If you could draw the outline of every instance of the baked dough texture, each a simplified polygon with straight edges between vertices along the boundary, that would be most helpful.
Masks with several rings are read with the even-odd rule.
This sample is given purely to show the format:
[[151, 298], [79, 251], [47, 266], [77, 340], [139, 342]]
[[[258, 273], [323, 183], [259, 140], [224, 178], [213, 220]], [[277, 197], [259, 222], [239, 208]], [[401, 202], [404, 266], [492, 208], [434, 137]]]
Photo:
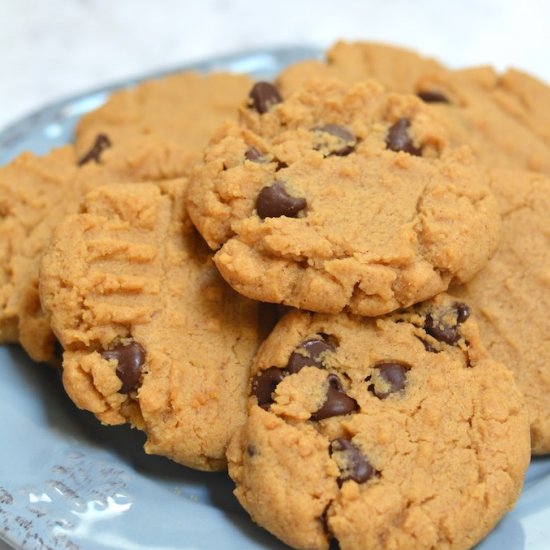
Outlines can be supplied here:
[[[478, 169], [468, 148], [450, 148], [442, 125], [415, 96], [387, 93], [374, 81], [349, 86], [335, 80], [313, 80], [264, 114], [244, 107], [241, 125], [229, 125], [221, 129], [205, 152], [204, 162], [194, 169], [186, 202], [192, 220], [209, 245], [216, 250], [215, 262], [223, 277], [239, 292], [254, 299], [334, 314], [345, 309], [361, 315], [378, 315], [427, 299], [446, 289], [451, 281], [468, 281], [489, 259], [497, 245], [500, 222], [496, 202], [487, 185], [485, 172]], [[297, 213], [270, 212], [274, 199], [261, 196], [283, 187], [283, 200], [302, 206]]]
[[452, 71], [431, 58], [423, 57], [409, 50], [375, 43], [340, 41], [327, 51], [325, 60], [300, 62], [283, 70], [276, 81], [284, 96], [298, 89], [307, 79], [329, 76], [350, 83], [359, 82], [371, 78], [379, 80], [388, 90], [416, 94], [425, 99], [429, 106], [446, 120], [446, 128], [451, 142], [460, 144], [468, 143], [474, 151], [479, 162], [490, 168], [524, 169], [550, 174], [550, 87], [531, 75], [516, 69], [510, 69], [501, 74], [487, 66]]
[[235, 494], [253, 520], [296, 549], [366, 549], [469, 549], [488, 533], [518, 498], [530, 456], [529, 427], [522, 396], [509, 370], [489, 357], [479, 338], [477, 326], [466, 305], [441, 294], [432, 301], [376, 319], [339, 314], [334, 316], [295, 311], [287, 314], [262, 345], [254, 361], [248, 421], [235, 435], [228, 448], [229, 472], [236, 484]]
[[220, 72], [204, 75], [192, 72], [185, 72], [145, 82], [133, 88], [114, 92], [104, 105], [83, 117], [77, 126], [75, 138], [75, 147], [78, 155], [82, 156], [92, 147], [98, 135], [107, 135], [114, 148], [122, 148], [137, 157], [143, 150], [159, 142], [166, 144], [162, 156], [157, 156], [158, 162], [167, 179], [185, 175], [200, 157], [203, 149], [216, 129], [226, 120], [236, 120], [237, 110], [252, 85], [252, 81], [248, 76]]
[[91, 411], [105, 424], [129, 423], [147, 433], [146, 452], [163, 455], [191, 467], [206, 470], [216, 470], [225, 468], [225, 446], [234, 429], [244, 421], [247, 383], [250, 363], [258, 343], [257, 304], [237, 295], [217, 274], [208, 249], [194, 231], [183, 207], [184, 179], [151, 184], [116, 184], [101, 187], [87, 194], [80, 213], [69, 216], [55, 229], [51, 244], [42, 260], [40, 276], [40, 295], [53, 330], [63, 347], [63, 381], [66, 391], [78, 407]]
[[56, 362], [55, 339], [41, 310], [38, 295], [38, 267], [41, 255], [51, 236], [53, 229], [69, 214], [76, 213], [83, 196], [91, 189], [108, 183], [162, 180], [179, 177], [187, 173], [215, 128], [226, 120], [236, 119], [236, 109], [249, 89], [252, 81], [246, 76], [217, 73], [207, 76], [186, 73], [139, 85], [134, 89], [117, 92], [99, 109], [83, 117], [78, 126], [75, 147], [67, 146], [42, 157], [26, 153], [0, 169], [0, 207], [3, 215], [0, 224], [1, 253], [0, 258], [0, 343], [19, 342], [34, 361]]
[[506, 365], [513, 373], [520, 388], [525, 396], [531, 423], [532, 450], [536, 454], [546, 454], [550, 452], [550, 342], [550, 320], [548, 313], [550, 306], [550, 177], [518, 171], [495, 170], [491, 180], [494, 191], [499, 200], [502, 217], [502, 235], [499, 247], [493, 259], [473, 280], [463, 286], [452, 289], [452, 294], [470, 303], [477, 316], [483, 338], [492, 356]]

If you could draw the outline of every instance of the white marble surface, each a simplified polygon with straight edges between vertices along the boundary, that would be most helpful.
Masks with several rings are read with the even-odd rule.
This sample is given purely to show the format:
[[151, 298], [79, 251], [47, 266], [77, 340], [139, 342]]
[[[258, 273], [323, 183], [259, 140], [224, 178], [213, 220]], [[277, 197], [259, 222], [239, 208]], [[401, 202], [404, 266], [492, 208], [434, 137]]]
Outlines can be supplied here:
[[451, 2], [427, 0], [281, 0], [269, 3], [245, 0], [0, 0], [0, 129], [19, 117], [52, 101], [86, 89], [156, 69], [165, 68], [223, 53], [274, 45], [308, 44], [326, 46], [340, 37], [384, 41], [411, 47], [456, 66], [491, 62], [501, 68], [512, 65], [526, 69], [550, 81], [550, 66], [547, 61], [550, 42], [550, 3], [540, 0], [464, 0]]

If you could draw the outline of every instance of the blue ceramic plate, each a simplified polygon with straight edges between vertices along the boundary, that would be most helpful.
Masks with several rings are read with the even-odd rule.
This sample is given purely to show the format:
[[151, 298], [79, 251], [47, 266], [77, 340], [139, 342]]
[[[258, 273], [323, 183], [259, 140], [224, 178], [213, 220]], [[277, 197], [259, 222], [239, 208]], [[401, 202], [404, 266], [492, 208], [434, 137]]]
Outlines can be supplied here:
[[[18, 347], [2, 347], [0, 353], [0, 539], [17, 548], [111, 550], [220, 550], [284, 549], [284, 545], [253, 524], [232, 495], [232, 483], [225, 474], [196, 472], [159, 457], [146, 456], [142, 450], [144, 435], [127, 427], [101, 427], [93, 416], [75, 409], [64, 393], [57, 373], [48, 367], [33, 364]], [[92, 92], [49, 106], [18, 122], [0, 133], [0, 166], [24, 150], [42, 154], [71, 140], [75, 123], [81, 115], [99, 106], [112, 90], [161, 75], [151, 75]], [[479, 546], [478, 550], [522, 549], [547, 550], [550, 546], [550, 459], [536, 459], [529, 469], [523, 494], [516, 507]], [[208, 62], [179, 68], [203, 71], [224, 70], [247, 73], [257, 78], [271, 78], [288, 63], [318, 56], [320, 51], [308, 48], [293, 48], [249, 53], [216, 59]]]

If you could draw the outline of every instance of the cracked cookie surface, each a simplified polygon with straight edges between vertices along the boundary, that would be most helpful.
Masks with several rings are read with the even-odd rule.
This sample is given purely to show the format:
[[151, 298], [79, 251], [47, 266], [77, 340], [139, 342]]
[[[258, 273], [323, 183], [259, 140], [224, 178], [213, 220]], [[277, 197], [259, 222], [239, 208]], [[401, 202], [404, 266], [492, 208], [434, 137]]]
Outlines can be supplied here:
[[193, 222], [216, 253], [215, 262], [223, 277], [239, 292], [254, 299], [334, 314], [345, 309], [363, 315], [377, 315], [424, 300], [446, 289], [451, 280], [467, 281], [485, 264], [497, 246], [499, 219], [496, 203], [467, 148], [448, 149], [445, 132], [417, 97], [386, 93], [375, 81], [348, 86], [333, 80], [313, 80], [284, 101], [279, 98], [267, 108], [258, 109], [254, 102], [268, 92], [254, 88], [251, 94], [252, 106], [242, 111], [242, 124], [224, 127], [206, 150], [204, 164], [197, 166], [190, 178], [187, 206]]
[[502, 220], [502, 235], [498, 250], [490, 262], [474, 279], [463, 286], [451, 289], [452, 294], [470, 303], [475, 312], [485, 342], [492, 356], [503, 363], [513, 372], [519, 387], [525, 395], [527, 409], [530, 415], [532, 448], [535, 454], [550, 453], [550, 366], [547, 361], [550, 356], [550, 320], [547, 313], [550, 307], [550, 227], [548, 221], [550, 210], [550, 177], [519, 171], [497, 170], [492, 172], [491, 184], [500, 205]]
[[336, 543], [340, 549], [470, 548], [487, 534], [518, 498], [530, 456], [528, 418], [511, 372], [488, 356], [480, 341], [477, 326], [467, 305], [442, 294], [433, 300], [374, 320], [341, 314], [333, 316], [294, 311], [283, 318], [260, 349], [253, 363], [248, 421], [234, 436], [228, 449], [229, 472], [236, 484], [236, 496], [255, 521], [295, 548], [326, 549]]
[[51, 243], [42, 260], [40, 276], [41, 299], [55, 333], [63, 347], [63, 381], [66, 391], [78, 407], [91, 411], [105, 424], [129, 423], [147, 433], [146, 452], [163, 455], [183, 464], [203, 470], [216, 470], [225, 468], [225, 447], [234, 429], [244, 421], [249, 367], [258, 342], [257, 304], [238, 295], [221, 279], [212, 263], [211, 254], [190, 223], [183, 205], [184, 179], [154, 183], [119, 184], [100, 187], [86, 195], [81, 212], [68, 217], [56, 228]]

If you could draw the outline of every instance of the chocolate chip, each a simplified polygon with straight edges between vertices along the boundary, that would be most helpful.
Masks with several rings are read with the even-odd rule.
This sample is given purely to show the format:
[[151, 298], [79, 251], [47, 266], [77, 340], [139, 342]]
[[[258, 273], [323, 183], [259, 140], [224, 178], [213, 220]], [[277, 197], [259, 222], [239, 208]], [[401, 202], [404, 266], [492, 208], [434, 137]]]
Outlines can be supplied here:
[[456, 303], [455, 302], [454, 307], [457, 313], [457, 323], [460, 323], [459, 324], [464, 322], [469, 318], [471, 313], [470, 309], [468, 305], [463, 303]]
[[251, 457], [255, 456], [257, 453], [256, 448], [253, 444], [249, 444], [247, 447], [247, 454]]
[[306, 366], [311, 366], [320, 368], [324, 367], [322, 354], [323, 355], [327, 352], [335, 352], [335, 346], [324, 338], [313, 338], [304, 341], [299, 346], [300, 351], [296, 351], [292, 353], [289, 359], [287, 367], [290, 373], [294, 374]]
[[282, 370], [276, 367], [271, 367], [256, 375], [253, 379], [251, 387], [252, 394], [256, 396], [258, 401], [258, 405], [264, 409], [267, 410], [273, 402], [272, 394], [279, 383], [284, 378], [284, 374]]
[[[376, 382], [368, 387], [369, 390], [380, 399], [384, 399], [393, 393], [401, 391], [405, 387], [407, 371], [408, 369], [404, 364], [393, 362], [386, 362], [382, 363], [375, 365], [374, 381], [377, 378], [382, 381], [383, 389], [377, 387]], [[372, 376], [369, 380], [373, 380]]]
[[301, 198], [293, 197], [288, 194], [282, 181], [275, 181], [274, 183], [263, 188], [258, 195], [256, 202], [256, 210], [259, 217], [263, 219], [268, 218], [285, 216], [290, 217], [296, 217], [298, 213], [306, 207], [306, 198]]
[[258, 163], [265, 163], [267, 159], [265, 157], [259, 150], [254, 147], [250, 147], [245, 153], [244, 155], [247, 160]]
[[288, 164], [284, 162], [277, 159], [275, 159], [276, 165], [276, 171], [278, 171], [280, 170], [288, 167]]
[[[451, 309], [446, 309], [440, 312], [436, 318], [430, 313], [426, 315], [424, 326], [426, 332], [437, 340], [452, 345], [456, 343], [460, 338], [460, 324], [466, 321], [470, 315], [470, 309], [465, 303], [454, 303]], [[455, 318], [454, 323], [452, 319], [453, 315]]]
[[355, 135], [344, 126], [333, 124], [328, 124], [314, 129], [318, 132], [325, 133], [338, 138], [341, 143], [340, 147], [333, 149], [328, 144], [324, 144], [324, 148], [328, 149], [326, 156], [332, 155], [341, 156], [345, 156], [354, 151], [357, 142]]
[[359, 448], [350, 441], [344, 438], [339, 438], [332, 441], [329, 448], [331, 456], [337, 455], [337, 463], [342, 473], [338, 479], [340, 485], [345, 481], [352, 480], [358, 483], [364, 483], [373, 477], [378, 473], [368, 461]]
[[262, 114], [267, 112], [275, 105], [283, 101], [278, 89], [272, 84], [264, 81], [260, 81], [255, 84], [249, 93], [249, 97], [254, 108], [258, 113]]
[[424, 90], [417, 93], [418, 97], [427, 103], [449, 103], [448, 99], [445, 95], [440, 92], [436, 91]]
[[109, 138], [106, 134], [101, 133], [97, 135], [95, 142], [87, 153], [78, 161], [78, 165], [83, 165], [89, 162], [94, 161], [99, 164], [100, 158], [103, 151], [111, 147], [112, 144]]
[[329, 387], [327, 393], [326, 400], [322, 407], [311, 415], [311, 419], [317, 421], [325, 419], [330, 417], [344, 415], [348, 414], [358, 409], [358, 405], [356, 401], [343, 392], [339, 378], [333, 374], [329, 374], [328, 379]]
[[438, 353], [438, 350], [437, 350], [427, 341], [421, 338], [417, 337], [420, 340], [424, 347], [426, 351], [433, 353]]
[[397, 122], [390, 127], [386, 139], [386, 147], [391, 150], [398, 152], [402, 151], [412, 155], [421, 156], [421, 149], [414, 146], [412, 139], [408, 133], [408, 129], [411, 124], [408, 118], [400, 118]]
[[128, 393], [136, 389], [139, 383], [142, 368], [145, 361], [145, 350], [137, 341], [132, 343], [123, 345], [119, 344], [112, 349], [101, 352], [101, 356], [107, 360], [117, 359], [116, 374], [122, 382], [122, 386], [119, 392], [124, 393]]

